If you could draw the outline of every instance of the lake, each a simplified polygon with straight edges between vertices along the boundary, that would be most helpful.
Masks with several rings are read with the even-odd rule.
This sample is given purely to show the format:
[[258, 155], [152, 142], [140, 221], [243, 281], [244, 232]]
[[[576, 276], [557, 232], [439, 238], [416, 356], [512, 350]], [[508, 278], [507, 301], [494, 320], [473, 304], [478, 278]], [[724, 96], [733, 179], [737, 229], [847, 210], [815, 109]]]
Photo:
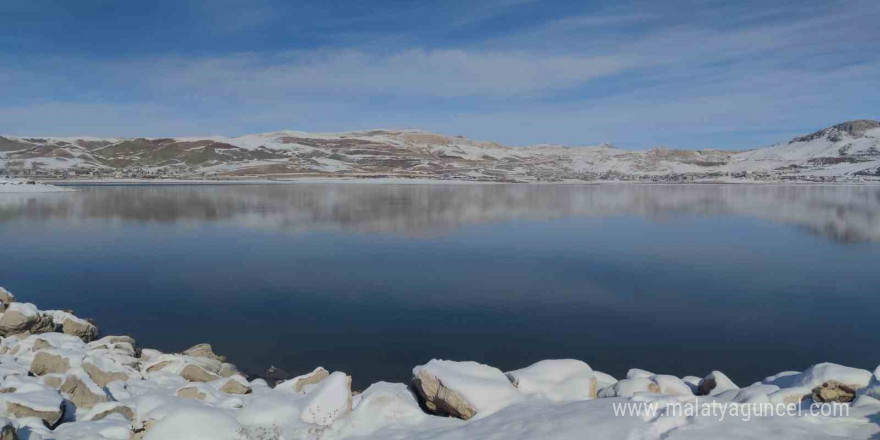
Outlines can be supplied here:
[[631, 366], [667, 374], [700, 376], [719, 368], [743, 386], [771, 374], [827, 361], [873, 370], [880, 357], [880, 186], [670, 185], [560, 185], [299, 183], [252, 185], [78, 186], [76, 193], [0, 194], [0, 285], [42, 309], [68, 309], [97, 321], [103, 334], [130, 334], [146, 347], [175, 352], [205, 341], [246, 371], [261, 371], [272, 364], [298, 375], [319, 365], [352, 374], [357, 389], [379, 380], [408, 381], [412, 367], [435, 358], [480, 361], [508, 371], [547, 358], [576, 358], [620, 378]]

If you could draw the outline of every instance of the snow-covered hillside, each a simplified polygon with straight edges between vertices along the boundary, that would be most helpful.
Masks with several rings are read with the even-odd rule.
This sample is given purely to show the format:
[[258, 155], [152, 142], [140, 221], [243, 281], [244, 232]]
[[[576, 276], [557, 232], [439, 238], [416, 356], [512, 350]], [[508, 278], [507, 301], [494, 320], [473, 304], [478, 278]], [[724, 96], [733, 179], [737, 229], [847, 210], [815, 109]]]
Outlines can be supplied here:
[[316, 134], [294, 131], [283, 131], [234, 137], [105, 139], [87, 138], [0, 137], [0, 170], [15, 176], [102, 177], [210, 177], [227, 178], [246, 177], [283, 178], [303, 176], [392, 176], [452, 180], [510, 181], [514, 182], [627, 180], [644, 181], [735, 180], [880, 180], [880, 121], [859, 120], [842, 123], [779, 145], [746, 151], [652, 149], [647, 151], [627, 151], [608, 145], [569, 147], [550, 145], [514, 147], [415, 130], [381, 130]]

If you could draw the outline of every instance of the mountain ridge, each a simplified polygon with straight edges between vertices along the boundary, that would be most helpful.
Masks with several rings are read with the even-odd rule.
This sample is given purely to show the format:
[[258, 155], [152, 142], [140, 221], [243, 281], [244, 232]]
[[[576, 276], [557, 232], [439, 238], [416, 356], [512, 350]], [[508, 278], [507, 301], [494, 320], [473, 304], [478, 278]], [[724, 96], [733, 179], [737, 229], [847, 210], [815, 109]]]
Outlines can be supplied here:
[[380, 129], [333, 133], [314, 133], [286, 130], [233, 137], [125, 138], [0, 136], [0, 173], [13, 176], [56, 177], [82, 177], [273, 178], [289, 178], [302, 176], [365, 177], [385, 176], [435, 179], [515, 182], [628, 180], [637, 181], [715, 181], [738, 180], [849, 181], [874, 180], [880, 176], [880, 121], [863, 119], [844, 122], [771, 146], [741, 151], [712, 149], [692, 150], [657, 148], [639, 151], [622, 150], [608, 143], [576, 147], [551, 144], [541, 144], [518, 147], [413, 129]]

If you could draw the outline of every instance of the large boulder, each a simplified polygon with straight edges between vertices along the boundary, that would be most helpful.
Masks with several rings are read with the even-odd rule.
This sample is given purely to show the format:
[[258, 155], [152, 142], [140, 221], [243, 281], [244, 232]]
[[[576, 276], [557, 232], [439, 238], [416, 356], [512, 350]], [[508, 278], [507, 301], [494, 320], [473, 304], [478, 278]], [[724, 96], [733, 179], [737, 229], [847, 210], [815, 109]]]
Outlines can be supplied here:
[[286, 371], [280, 368], [274, 366], [270, 366], [263, 374], [259, 376], [261, 378], [267, 381], [270, 387], [274, 387], [284, 381], [291, 379], [292, 375]]
[[177, 390], [175, 394], [178, 397], [186, 399], [203, 401], [207, 399], [208, 394], [202, 390], [199, 386], [193, 385], [187, 385]]
[[82, 364], [82, 368], [95, 383], [100, 387], [105, 387], [110, 383], [114, 381], [126, 381], [130, 379], [130, 375], [126, 372], [124, 368], [115, 364], [107, 359], [98, 358], [86, 359]]
[[306, 423], [328, 426], [338, 419], [347, 416], [352, 410], [351, 377], [341, 372], [334, 372], [308, 394], [309, 399], [305, 407], [302, 411], [300, 419]]
[[38, 309], [32, 304], [28, 303], [11, 303], [6, 310], [0, 317], [0, 336], [7, 336], [27, 333], [34, 334], [50, 332], [54, 331], [55, 325], [51, 316], [40, 313]]
[[596, 398], [598, 390], [598, 381], [589, 365], [579, 360], [563, 359], [565, 360], [546, 360], [540, 361], [528, 367], [506, 373], [511, 383], [523, 394], [540, 396], [551, 401], [563, 401], [584, 400]]
[[70, 352], [62, 350], [47, 349], [37, 351], [32, 360], [29, 372], [36, 376], [42, 376], [48, 374], [61, 374], [65, 373], [73, 366], [78, 365], [84, 356], [82, 353]]
[[220, 356], [214, 353], [211, 345], [207, 343], [202, 343], [191, 347], [184, 351], [182, 354], [188, 356], [204, 358], [214, 360], [222, 363], [226, 360], [224, 356]]
[[415, 425], [421, 423], [428, 417], [419, 406], [417, 397], [413, 393], [406, 385], [398, 383], [377, 382], [371, 385], [359, 396], [359, 400], [352, 412], [349, 421], [356, 432], [365, 436], [390, 425], [398, 426], [403, 425]]
[[716, 395], [729, 390], [740, 389], [737, 385], [723, 373], [717, 370], [711, 372], [701, 380], [698, 386], [698, 395]]
[[93, 341], [88, 344], [88, 349], [93, 350], [104, 349], [110, 351], [118, 350], [133, 357], [140, 357], [141, 354], [136, 342], [132, 337], [124, 335], [113, 335], [109, 336], [106, 336], [100, 339]]
[[[185, 355], [169, 354], [162, 354], [156, 356], [142, 366], [143, 374], [148, 375], [159, 372], [176, 374], [190, 382], [210, 382], [221, 378], [219, 372], [222, 366], [221, 362], [209, 358], [195, 357]], [[147, 354], [147, 349], [142, 352]]]
[[109, 398], [102, 388], [97, 385], [83, 370], [73, 370], [68, 375], [61, 387], [61, 392], [78, 408], [91, 408], [99, 403], [108, 402]]
[[180, 376], [191, 382], [210, 382], [219, 379], [221, 376], [208, 371], [204, 368], [198, 365], [192, 364], [186, 364], [180, 372]]
[[246, 379], [242, 376], [238, 375], [234, 375], [226, 379], [224, 383], [220, 386], [219, 391], [229, 394], [249, 394], [253, 391]]
[[834, 381], [847, 387], [854, 390], [858, 390], [867, 386], [873, 377], [871, 371], [856, 368], [848, 367], [832, 363], [821, 363], [812, 366], [800, 374], [791, 377], [790, 387], [805, 387], [813, 389], [829, 381]]
[[434, 413], [456, 417], [467, 420], [479, 413], [490, 413], [522, 399], [522, 396], [510, 382], [506, 375], [496, 368], [474, 362], [459, 362], [434, 359], [424, 365], [413, 368], [413, 385], [423, 400], [426, 408]]
[[276, 383], [275, 388], [277, 390], [282, 390], [291, 391], [295, 393], [302, 393], [308, 390], [306, 389], [314, 386], [330, 376], [330, 372], [322, 367], [317, 367], [311, 372], [282, 382]]
[[65, 320], [62, 324], [62, 329], [63, 333], [79, 337], [85, 342], [91, 342], [96, 338], [99, 332], [98, 328], [94, 323], [74, 317]]
[[63, 398], [55, 390], [47, 389], [30, 392], [10, 394], [6, 394], [2, 396], [2, 401], [5, 405], [5, 412], [19, 419], [30, 417], [35, 417], [42, 420], [44, 424], [50, 428], [57, 426], [62, 419], [66, 409]]

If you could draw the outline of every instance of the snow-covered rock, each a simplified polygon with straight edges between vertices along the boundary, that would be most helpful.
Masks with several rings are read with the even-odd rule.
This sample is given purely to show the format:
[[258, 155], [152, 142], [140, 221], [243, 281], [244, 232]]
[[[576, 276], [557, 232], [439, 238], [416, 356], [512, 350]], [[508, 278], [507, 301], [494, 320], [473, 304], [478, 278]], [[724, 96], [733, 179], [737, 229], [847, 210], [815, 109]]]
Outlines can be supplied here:
[[331, 375], [324, 367], [317, 367], [312, 372], [295, 377], [292, 379], [276, 383], [275, 390], [288, 391], [295, 393], [302, 393], [307, 391]]
[[0, 317], [0, 336], [6, 336], [25, 333], [28, 332], [34, 334], [39, 333], [50, 332], [54, 330], [54, 324], [50, 316], [40, 313], [34, 305], [29, 303], [22, 303], [12, 302], [6, 309]]
[[334, 421], [349, 414], [352, 408], [351, 377], [341, 372], [334, 372], [309, 393], [309, 399], [301, 413], [301, 420], [306, 423], [315, 424], [323, 426], [331, 425]]
[[712, 372], [703, 378], [698, 385], [698, 395], [716, 395], [729, 390], [739, 389], [739, 387], [723, 373], [717, 370]]
[[7, 414], [20, 419], [32, 417], [42, 420], [47, 426], [52, 427], [56, 426], [61, 420], [64, 415], [65, 409], [63, 398], [58, 392], [47, 387], [38, 388], [34, 386], [27, 389], [20, 389], [13, 393], [0, 394], [0, 408]]
[[91, 408], [99, 403], [106, 402], [110, 400], [109, 396], [105, 393], [104, 389], [96, 384], [88, 375], [85, 371], [80, 368], [69, 370], [60, 390], [77, 408]]
[[50, 311], [46, 313], [52, 316], [54, 324], [62, 326], [62, 332], [66, 334], [81, 338], [85, 342], [90, 342], [97, 338], [99, 331], [98, 327], [92, 323], [86, 320], [80, 318], [71, 313], [63, 311]]
[[659, 385], [650, 379], [645, 377], [634, 377], [621, 380], [609, 387], [603, 389], [598, 392], [598, 397], [602, 398], [621, 397], [631, 397], [637, 393], [659, 393], [660, 389]]
[[428, 417], [419, 406], [417, 398], [405, 384], [378, 382], [367, 388], [359, 397], [358, 402], [352, 412], [351, 416], [343, 430], [352, 434], [370, 434], [384, 427], [391, 425], [416, 425], [422, 422]]
[[506, 375], [496, 368], [470, 361], [460, 362], [434, 359], [424, 365], [413, 368], [413, 382], [416, 389], [424, 400], [428, 409], [439, 414], [446, 414], [467, 420], [478, 414], [488, 414], [510, 404], [521, 400], [522, 396], [510, 382]]
[[856, 390], [866, 387], [872, 379], [872, 373], [867, 370], [849, 367], [827, 362], [814, 365], [809, 368], [799, 375], [792, 375], [789, 386], [813, 388], [820, 386], [824, 383], [830, 381], [836, 381]]
[[209, 359], [220, 362], [225, 362], [225, 357], [215, 354], [211, 345], [207, 343], [202, 343], [191, 347], [180, 354], [182, 354], [187, 356], [204, 358]]
[[548, 360], [540, 361], [528, 367], [506, 373], [510, 381], [520, 393], [538, 396], [554, 401], [565, 401], [590, 399], [596, 397], [598, 390], [598, 381], [589, 365], [581, 361], [568, 359], [564, 360]]
[[677, 377], [669, 375], [652, 375], [649, 379], [655, 383], [656, 383], [659, 388], [659, 393], [674, 396], [688, 396], [693, 395], [692, 389], [683, 381]]

